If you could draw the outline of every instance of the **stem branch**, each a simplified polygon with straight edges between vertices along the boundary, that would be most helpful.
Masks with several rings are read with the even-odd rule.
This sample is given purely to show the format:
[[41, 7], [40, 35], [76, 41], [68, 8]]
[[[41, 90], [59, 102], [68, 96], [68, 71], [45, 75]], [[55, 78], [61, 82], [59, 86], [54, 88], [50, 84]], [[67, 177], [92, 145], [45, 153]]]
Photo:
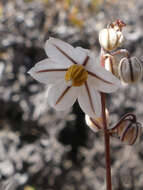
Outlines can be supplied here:
[[120, 54], [127, 56], [125, 57], [130, 58], [130, 54], [129, 51], [128, 51], [125, 49], [121, 49], [110, 53], [112, 56], [117, 55], [122, 55]]

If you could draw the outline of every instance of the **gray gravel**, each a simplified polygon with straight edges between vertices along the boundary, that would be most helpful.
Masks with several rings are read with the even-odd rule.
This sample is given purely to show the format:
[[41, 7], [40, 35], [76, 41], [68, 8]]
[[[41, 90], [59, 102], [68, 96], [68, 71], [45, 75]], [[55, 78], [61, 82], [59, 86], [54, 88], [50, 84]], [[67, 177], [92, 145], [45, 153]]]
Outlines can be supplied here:
[[[98, 189], [105, 190], [105, 179], [104, 146], [102, 134], [94, 134], [86, 125], [84, 119], [84, 115], [76, 103], [72, 109], [62, 112], [56, 112], [47, 105], [46, 94], [46, 86], [38, 83], [29, 76], [26, 72], [37, 62], [45, 58], [44, 43], [49, 36], [57, 37], [66, 41], [75, 46], [81, 46], [85, 48], [92, 48], [98, 61], [100, 51], [98, 41], [98, 31], [117, 18], [121, 18], [126, 22], [127, 26], [125, 30], [126, 41], [124, 47], [139, 58], [143, 63], [143, 57], [142, 53], [143, 45], [142, 23], [143, 11], [143, 7], [142, 0], [135, 2], [128, 0], [126, 1], [122, 0], [115, 3], [107, 2], [98, 6], [94, 9], [90, 9], [90, 5], [91, 1], [87, 0], [79, 3], [79, 15], [85, 21], [82, 29], [71, 24], [68, 18], [69, 11], [63, 9], [62, 1], [51, 0], [46, 4], [37, 0], [28, 2], [23, 0], [1, 0], [0, 4], [3, 8], [3, 15], [0, 19], [0, 104], [1, 111], [0, 116], [0, 190], [94, 190]], [[143, 184], [142, 180], [143, 176], [143, 141], [141, 140], [132, 147], [121, 144], [119, 140], [112, 138], [111, 143], [113, 190], [142, 190]], [[143, 123], [143, 105], [142, 107], [143, 82], [141, 81], [138, 85], [130, 86], [124, 86], [117, 92], [111, 96], [108, 96], [108, 105], [111, 115], [111, 124], [115, 123], [124, 114], [128, 112], [132, 112], [136, 114], [140, 122]], [[29, 185], [36, 189], [28, 189]]]

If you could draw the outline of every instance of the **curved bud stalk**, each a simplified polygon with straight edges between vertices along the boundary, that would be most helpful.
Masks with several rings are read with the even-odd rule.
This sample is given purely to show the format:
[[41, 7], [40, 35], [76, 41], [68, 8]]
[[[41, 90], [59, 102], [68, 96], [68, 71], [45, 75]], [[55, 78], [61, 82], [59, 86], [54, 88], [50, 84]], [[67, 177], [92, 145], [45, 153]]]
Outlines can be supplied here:
[[119, 66], [118, 70], [121, 80], [125, 83], [131, 84], [136, 83], [140, 81], [142, 76], [142, 66], [139, 60], [140, 59], [138, 59], [135, 57], [130, 57], [132, 58], [128, 57], [130, 58], [122, 58], [119, 64]]
[[134, 115], [129, 113], [129, 114], [124, 115], [116, 125], [112, 127], [110, 127], [109, 131], [113, 136], [113, 134], [118, 137], [119, 137], [119, 139], [123, 142], [127, 144], [132, 145], [136, 142], [140, 135], [142, 130], [142, 127], [140, 123], [138, 121], [137, 123], [136, 116]]

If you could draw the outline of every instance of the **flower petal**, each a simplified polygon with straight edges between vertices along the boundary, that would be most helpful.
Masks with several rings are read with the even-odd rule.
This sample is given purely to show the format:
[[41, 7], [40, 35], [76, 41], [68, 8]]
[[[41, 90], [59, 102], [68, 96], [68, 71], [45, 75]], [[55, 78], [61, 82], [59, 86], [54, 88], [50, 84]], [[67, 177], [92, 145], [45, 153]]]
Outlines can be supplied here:
[[89, 127], [90, 129], [96, 133], [97, 131], [98, 133], [100, 129], [101, 131], [101, 127], [98, 122], [97, 123], [95, 119], [94, 118], [96, 117], [92, 118], [87, 115], [85, 115], [85, 119], [86, 123]]
[[88, 55], [89, 54], [89, 50], [87, 49], [82, 48], [80, 47], [76, 47], [75, 50], [75, 59], [78, 64], [83, 64], [83, 63]]
[[106, 70], [105, 69], [105, 68], [99, 65], [95, 62], [93, 60], [91, 56], [90, 58], [87, 65], [85, 67], [88, 72], [89, 76], [88, 74], [88, 79], [89, 83], [93, 84], [98, 91], [109, 93], [116, 91], [120, 86], [121, 85], [120, 80], [115, 77], [112, 73]]
[[93, 86], [89, 85], [88, 82], [85, 82], [85, 85], [82, 86], [80, 93], [78, 97], [79, 104], [83, 111], [88, 115], [93, 118], [94, 118], [96, 114], [97, 118], [99, 116], [101, 116], [101, 97], [99, 92], [97, 91], [96, 90]]
[[71, 87], [67, 86], [66, 82], [63, 80], [62, 80], [57, 83], [53, 85], [50, 85], [48, 91], [48, 101], [51, 106], [58, 110], [64, 110], [72, 106], [76, 100], [78, 95], [79, 88], [77, 87]]
[[45, 50], [48, 56], [49, 57], [57, 63], [62, 62], [64, 65], [69, 66], [72, 64], [77, 64], [75, 60], [74, 61], [75, 54], [74, 56], [74, 51], [75, 49], [69, 44], [61, 40], [54, 38], [49, 38], [49, 41], [48, 39], [45, 45]]
[[[93, 72], [88, 72], [88, 79], [87, 79], [89, 83], [91, 83], [98, 91], [107, 93], [111, 93], [116, 91], [120, 86], [120, 82], [117, 78], [113, 76], [111, 78], [110, 73], [109, 74], [107, 70], [107, 74], [106, 72], [103, 73], [107, 76], [109, 76], [108, 81], [107, 79], [104, 79], [107, 77], [102, 77], [101, 74], [97, 74], [96, 76]], [[112, 78], [112, 80], [109, 80], [110, 79]]]
[[48, 59], [45, 59], [39, 62], [33, 67], [28, 72], [31, 76], [40, 82], [47, 84], [47, 85], [52, 84], [59, 80], [59, 79], [63, 79], [66, 71], [68, 69], [62, 64], [55, 64], [52, 60]]

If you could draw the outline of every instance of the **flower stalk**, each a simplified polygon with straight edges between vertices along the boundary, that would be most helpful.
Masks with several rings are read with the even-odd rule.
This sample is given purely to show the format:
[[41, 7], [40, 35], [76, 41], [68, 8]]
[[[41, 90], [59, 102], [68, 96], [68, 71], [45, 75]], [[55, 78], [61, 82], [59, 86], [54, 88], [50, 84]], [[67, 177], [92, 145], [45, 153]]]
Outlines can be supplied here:
[[104, 129], [104, 136], [105, 150], [105, 154], [106, 170], [106, 190], [112, 190], [112, 186], [111, 173], [111, 166], [110, 151], [110, 135], [107, 128], [106, 113], [105, 114], [106, 102], [106, 98], [105, 93], [101, 93], [101, 96], [102, 110], [103, 125]]
[[[105, 154], [105, 158], [106, 174], [106, 190], [112, 190], [112, 185], [111, 170], [111, 166], [110, 149], [110, 134], [107, 127], [106, 110], [106, 94], [102, 92], [100, 92], [101, 96], [101, 100], [102, 112], [103, 128], [104, 134], [104, 138]], [[105, 53], [102, 47], [101, 50], [100, 65], [102, 65], [104, 68], [105, 64], [104, 55]]]

